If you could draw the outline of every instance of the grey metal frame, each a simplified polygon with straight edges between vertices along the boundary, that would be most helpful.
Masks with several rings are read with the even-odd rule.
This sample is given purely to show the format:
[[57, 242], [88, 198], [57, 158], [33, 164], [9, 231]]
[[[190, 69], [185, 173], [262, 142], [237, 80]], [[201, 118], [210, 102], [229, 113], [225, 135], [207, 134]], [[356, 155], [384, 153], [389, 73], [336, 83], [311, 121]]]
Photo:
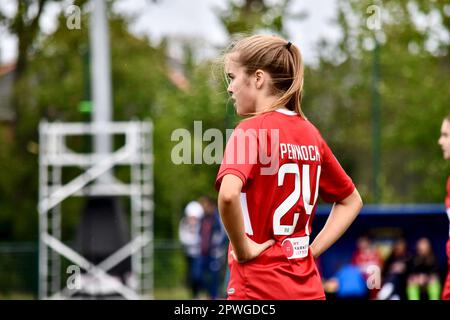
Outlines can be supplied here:
[[[136, 286], [131, 288], [124, 284], [119, 284], [113, 289], [125, 299], [153, 299], [153, 214], [154, 210], [153, 193], [153, 148], [152, 144], [153, 126], [151, 122], [132, 121], [128, 122], [112, 122], [99, 124], [91, 123], [50, 123], [42, 121], [39, 127], [40, 142], [39, 163], [39, 299], [68, 299], [81, 289], [61, 284], [61, 255], [66, 258], [95, 277], [104, 279], [112, 277], [106, 272], [131, 255], [132, 273], [137, 280]], [[61, 221], [64, 214], [61, 210], [61, 204], [65, 199], [75, 196], [95, 196], [129, 196], [131, 212], [130, 217], [131, 241], [98, 265], [94, 265], [61, 240]], [[110, 154], [83, 154], [74, 152], [66, 145], [66, 137], [71, 136], [89, 135], [94, 136], [101, 133], [113, 136], [118, 134], [126, 136], [124, 145]], [[116, 165], [128, 166], [130, 170], [130, 183], [125, 183], [115, 178], [106, 180], [97, 179]], [[84, 172], [66, 184], [61, 183], [63, 170], [68, 167], [80, 167]]]

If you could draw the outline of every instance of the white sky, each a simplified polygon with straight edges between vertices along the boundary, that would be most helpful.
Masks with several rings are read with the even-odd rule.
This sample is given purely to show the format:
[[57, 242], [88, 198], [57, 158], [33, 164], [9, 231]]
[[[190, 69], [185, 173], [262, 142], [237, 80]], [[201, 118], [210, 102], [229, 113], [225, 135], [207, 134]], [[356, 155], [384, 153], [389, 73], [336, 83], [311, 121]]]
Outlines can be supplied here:
[[[114, 7], [115, 11], [129, 17], [135, 18], [131, 26], [131, 31], [138, 34], [147, 36], [157, 43], [163, 36], [182, 37], [192, 38], [195, 43], [200, 44], [199, 56], [209, 56], [214, 54], [213, 48], [224, 45], [227, 40], [225, 31], [215, 13], [217, 8], [223, 8], [226, 2], [222, 0], [119, 0]], [[307, 15], [303, 21], [287, 21], [286, 26], [290, 41], [300, 46], [306, 63], [313, 63], [316, 59], [314, 46], [322, 37], [333, 41], [339, 37], [339, 32], [332, 21], [336, 16], [336, 0], [292, 0], [291, 12], [305, 11]], [[17, 42], [15, 38], [7, 33], [4, 29], [0, 28], [0, 63], [10, 62], [14, 60], [17, 52]], [[61, 5], [49, 3], [46, 8], [40, 22], [41, 29], [45, 32], [49, 33], [54, 31], [56, 27], [56, 16]], [[14, 14], [16, 0], [0, 0], [0, 7], [6, 14]], [[67, 0], [62, 3], [62, 8], [67, 8], [71, 1]], [[265, 0], [268, 4], [277, 2], [280, 0]]]

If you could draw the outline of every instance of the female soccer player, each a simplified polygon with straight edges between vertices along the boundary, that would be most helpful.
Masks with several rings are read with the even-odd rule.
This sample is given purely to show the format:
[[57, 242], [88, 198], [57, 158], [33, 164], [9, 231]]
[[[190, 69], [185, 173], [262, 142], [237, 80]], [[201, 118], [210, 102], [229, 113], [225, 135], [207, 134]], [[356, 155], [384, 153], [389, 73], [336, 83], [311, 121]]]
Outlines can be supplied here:
[[[441, 132], [440, 137], [438, 143], [441, 147], [443, 152], [443, 156], [445, 160], [450, 160], [450, 115], [448, 115], [443, 121], [441, 128]], [[449, 232], [449, 238], [447, 241], [446, 249], [448, 260], [448, 271], [442, 294], [442, 300], [450, 300], [450, 230]], [[447, 181], [447, 193], [445, 203], [446, 208], [449, 219], [450, 219], [450, 175]]]
[[[230, 81], [228, 89], [238, 114], [247, 118], [236, 127], [227, 144], [223, 160], [216, 179], [216, 187], [219, 191], [218, 201], [221, 218], [230, 240], [229, 256], [230, 278], [227, 291], [229, 299], [326, 299], [315, 259], [335, 242], [345, 231], [357, 216], [362, 206], [362, 200], [353, 183], [341, 167], [317, 129], [304, 117], [300, 104], [303, 85], [303, 66], [300, 51], [296, 46], [278, 36], [254, 35], [233, 43], [225, 55], [225, 71]], [[335, 204], [324, 227], [310, 245], [309, 237], [317, 200], [319, 193], [323, 200]]]

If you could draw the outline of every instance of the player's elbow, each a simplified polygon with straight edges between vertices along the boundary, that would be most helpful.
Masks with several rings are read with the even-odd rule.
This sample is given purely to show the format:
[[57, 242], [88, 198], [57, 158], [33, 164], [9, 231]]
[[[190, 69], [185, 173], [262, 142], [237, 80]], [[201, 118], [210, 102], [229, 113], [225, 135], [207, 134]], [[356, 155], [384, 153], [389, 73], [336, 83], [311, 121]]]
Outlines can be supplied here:
[[358, 210], [358, 212], [361, 210], [364, 204], [362, 198], [357, 190], [354, 191], [356, 191], [355, 204]]
[[363, 201], [358, 191], [355, 189], [349, 200], [350, 200], [349, 203], [353, 209], [353, 210], [357, 216], [359, 214], [363, 206]]
[[233, 175], [229, 174], [224, 176], [219, 192], [218, 199], [219, 205], [226, 205], [228, 206], [237, 201], [239, 201], [242, 188], [242, 181], [237, 177]]
[[356, 214], [358, 214], [362, 208], [363, 206], [363, 201], [357, 189], [355, 189], [348, 197], [339, 202], [339, 204], [344, 206], [346, 207]]
[[229, 205], [238, 200], [240, 196], [240, 192], [236, 191], [238, 190], [233, 190], [230, 189], [226, 190], [220, 190], [218, 199], [219, 203], [220, 206], [220, 204], [225, 205]]

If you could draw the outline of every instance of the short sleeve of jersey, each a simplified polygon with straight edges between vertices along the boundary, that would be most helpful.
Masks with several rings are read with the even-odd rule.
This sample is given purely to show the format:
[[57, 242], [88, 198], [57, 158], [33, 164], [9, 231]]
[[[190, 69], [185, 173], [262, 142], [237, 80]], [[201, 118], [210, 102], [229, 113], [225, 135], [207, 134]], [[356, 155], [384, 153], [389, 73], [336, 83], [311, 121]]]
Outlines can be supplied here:
[[252, 173], [254, 168], [257, 164], [258, 143], [257, 128], [254, 127], [254, 122], [250, 120], [240, 123], [235, 129], [229, 139], [226, 146], [223, 159], [216, 178], [215, 186], [216, 190], [219, 190], [223, 177], [227, 174], [233, 174], [242, 180], [244, 187], [248, 180], [252, 178]]
[[323, 152], [322, 159], [322, 169], [319, 187], [319, 194], [324, 201], [331, 203], [339, 201], [344, 199], [350, 195], [354, 191], [355, 187], [350, 177], [346, 173], [338, 161], [325, 141], [322, 139], [322, 148]]

